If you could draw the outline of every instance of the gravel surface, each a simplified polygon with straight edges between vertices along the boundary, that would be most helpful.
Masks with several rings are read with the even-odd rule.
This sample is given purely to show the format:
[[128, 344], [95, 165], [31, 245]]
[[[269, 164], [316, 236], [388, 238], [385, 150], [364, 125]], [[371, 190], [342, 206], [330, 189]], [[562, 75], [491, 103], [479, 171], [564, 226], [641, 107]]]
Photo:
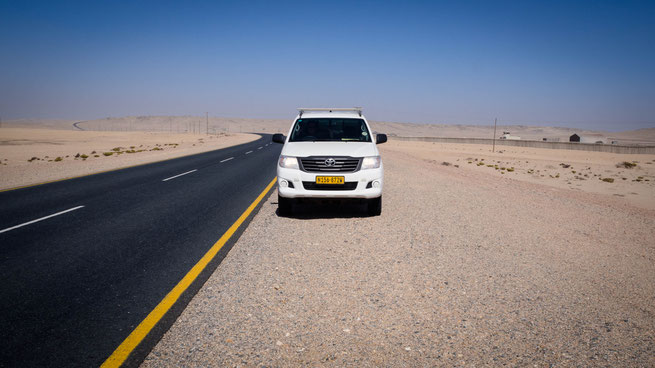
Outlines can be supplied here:
[[385, 184], [382, 216], [366, 218], [357, 206], [301, 206], [298, 218], [282, 218], [275, 215], [277, 196], [274, 192], [226, 258], [144, 362], [144, 367], [181, 366], [471, 366], [475, 365], [546, 366], [655, 366], [655, 212], [634, 207], [622, 199], [550, 187], [429, 162], [399, 151], [385, 151], [381, 145], [385, 167]]

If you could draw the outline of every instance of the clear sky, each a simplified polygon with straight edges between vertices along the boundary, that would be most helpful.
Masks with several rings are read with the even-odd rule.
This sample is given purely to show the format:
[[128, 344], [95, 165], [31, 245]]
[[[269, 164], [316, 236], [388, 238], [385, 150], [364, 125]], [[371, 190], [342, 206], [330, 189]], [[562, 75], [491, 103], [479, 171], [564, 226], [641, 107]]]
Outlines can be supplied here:
[[296, 107], [364, 106], [368, 119], [426, 123], [487, 124], [497, 116], [502, 123], [566, 126], [612, 130], [655, 127], [655, 1], [515, 1], [443, 2], [235, 1], [177, 2], [155, 1], [0, 1], [0, 117], [5, 118], [58, 118], [85, 119], [132, 115], [202, 115], [262, 118], [294, 118]]

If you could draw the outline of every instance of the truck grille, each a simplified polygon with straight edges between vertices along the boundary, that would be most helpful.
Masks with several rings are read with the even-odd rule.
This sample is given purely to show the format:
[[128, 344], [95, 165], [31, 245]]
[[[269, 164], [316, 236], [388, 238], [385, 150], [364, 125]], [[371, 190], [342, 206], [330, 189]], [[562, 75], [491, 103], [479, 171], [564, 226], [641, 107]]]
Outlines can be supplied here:
[[[361, 158], [345, 157], [330, 157], [327, 156], [323, 157], [312, 157], [300, 158], [300, 169], [307, 172], [354, 172], [359, 170], [360, 166]], [[332, 160], [334, 160], [334, 162], [331, 166]]]
[[355, 190], [358, 182], [346, 182], [343, 184], [317, 184], [311, 181], [303, 181], [303, 186], [305, 190]]

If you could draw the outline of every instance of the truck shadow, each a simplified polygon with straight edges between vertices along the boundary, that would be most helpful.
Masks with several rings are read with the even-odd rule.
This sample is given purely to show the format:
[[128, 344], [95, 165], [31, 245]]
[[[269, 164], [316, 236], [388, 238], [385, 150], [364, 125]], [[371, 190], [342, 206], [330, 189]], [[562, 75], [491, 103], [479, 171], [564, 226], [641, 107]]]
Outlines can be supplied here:
[[[276, 215], [279, 217], [285, 217], [304, 220], [319, 219], [342, 218], [362, 218], [369, 217], [367, 210], [367, 205], [365, 201], [357, 200], [304, 200], [301, 202], [294, 203], [291, 214], [287, 216], [283, 216], [279, 213], [279, 209], [276, 209]], [[277, 201], [272, 203], [277, 206]]]

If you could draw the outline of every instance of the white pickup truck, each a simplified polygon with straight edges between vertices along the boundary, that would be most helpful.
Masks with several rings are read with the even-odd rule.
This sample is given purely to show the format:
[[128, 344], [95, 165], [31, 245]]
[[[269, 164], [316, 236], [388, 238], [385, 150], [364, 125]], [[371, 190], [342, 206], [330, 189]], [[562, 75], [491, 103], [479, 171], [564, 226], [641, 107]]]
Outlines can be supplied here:
[[376, 144], [387, 142], [387, 136], [383, 134], [372, 135], [370, 127], [360, 108], [301, 108], [286, 137], [281, 134], [273, 134], [273, 142], [284, 144], [277, 166], [278, 196], [278, 213], [285, 217], [292, 213], [294, 201], [301, 198], [361, 199], [366, 201], [368, 214], [374, 216], [381, 214], [383, 179], [383, 164]]

